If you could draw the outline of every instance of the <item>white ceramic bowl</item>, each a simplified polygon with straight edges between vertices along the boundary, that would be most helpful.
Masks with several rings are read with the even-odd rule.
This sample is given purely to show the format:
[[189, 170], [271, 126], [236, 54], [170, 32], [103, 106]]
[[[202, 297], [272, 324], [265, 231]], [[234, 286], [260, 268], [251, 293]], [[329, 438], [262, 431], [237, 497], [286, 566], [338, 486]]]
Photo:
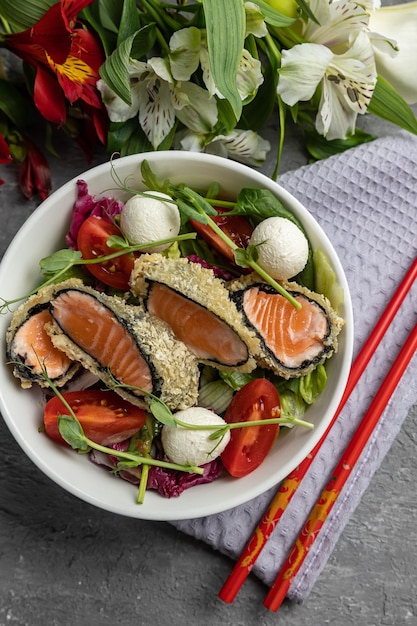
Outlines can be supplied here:
[[[169, 151], [149, 153], [118, 159], [114, 164], [121, 179], [130, 176], [130, 184], [141, 186], [140, 163], [145, 157], [160, 178], [168, 177], [174, 182], [184, 182], [194, 188], [204, 188], [216, 180], [225, 194], [237, 194], [243, 186], [268, 188], [299, 218], [308, 234], [313, 248], [319, 247], [327, 254], [345, 293], [344, 307], [341, 313], [347, 323], [341, 334], [339, 351], [330, 361], [328, 367], [328, 385], [319, 399], [307, 412], [307, 419], [315, 424], [314, 430], [302, 428], [287, 429], [280, 437], [262, 465], [246, 477], [239, 479], [223, 477], [210, 484], [193, 487], [177, 498], [166, 499], [152, 491], [147, 492], [144, 505], [135, 504], [136, 488], [106, 472], [72, 450], [56, 444], [37, 430], [42, 421], [41, 394], [37, 387], [24, 391], [12, 374], [10, 366], [5, 365], [5, 335], [10, 319], [10, 314], [0, 315], [0, 334], [2, 338], [2, 355], [0, 370], [0, 401], [2, 414], [11, 432], [23, 450], [40, 469], [60, 486], [85, 501], [109, 511], [131, 517], [154, 520], [175, 520], [207, 516], [238, 505], [255, 497], [279, 482], [307, 456], [325, 431], [343, 394], [351, 363], [353, 339], [353, 318], [348, 285], [340, 262], [329, 240], [312, 216], [295, 198], [266, 176], [240, 164], [218, 157], [194, 153]], [[111, 195], [108, 190], [114, 188], [110, 165], [106, 163], [90, 170], [67, 183], [45, 200], [23, 225], [8, 249], [0, 266], [1, 297], [9, 299], [22, 296], [39, 283], [38, 261], [64, 245], [64, 236], [68, 228], [72, 206], [76, 198], [76, 179], [86, 180], [90, 194]]]

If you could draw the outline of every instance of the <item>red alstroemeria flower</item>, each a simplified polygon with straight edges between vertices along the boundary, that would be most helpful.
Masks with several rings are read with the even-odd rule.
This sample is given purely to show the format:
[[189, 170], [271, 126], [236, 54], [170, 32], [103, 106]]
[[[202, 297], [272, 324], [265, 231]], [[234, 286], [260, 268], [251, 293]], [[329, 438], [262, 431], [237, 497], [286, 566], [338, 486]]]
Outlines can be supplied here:
[[[12, 158], [9, 147], [7, 143], [2, 134], [0, 134], [0, 164], [6, 164], [11, 162]], [[0, 181], [0, 185], [4, 183], [4, 182], [1, 178]]]
[[34, 87], [34, 102], [43, 117], [49, 121], [61, 125], [65, 122], [67, 100], [72, 105], [78, 98], [97, 109], [103, 106], [95, 85], [99, 77], [98, 72], [99, 68], [104, 61], [104, 52], [93, 34], [82, 28], [75, 28], [76, 14], [95, 0], [62, 0], [50, 8], [40, 20], [31, 28], [21, 32], [4, 36], [3, 41], [5, 46], [37, 69]]
[[20, 165], [18, 175], [19, 187], [26, 199], [31, 199], [37, 193], [39, 197], [42, 201], [48, 197], [51, 187], [51, 178], [50, 169], [47, 160], [39, 149], [29, 140], [25, 138], [24, 145], [26, 152], [26, 156]]

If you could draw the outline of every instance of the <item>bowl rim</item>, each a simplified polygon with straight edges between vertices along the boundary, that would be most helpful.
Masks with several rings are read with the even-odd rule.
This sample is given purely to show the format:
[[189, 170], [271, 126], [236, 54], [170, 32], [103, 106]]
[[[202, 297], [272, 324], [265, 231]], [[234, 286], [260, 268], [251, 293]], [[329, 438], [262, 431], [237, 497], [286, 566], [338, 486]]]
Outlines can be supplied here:
[[[143, 505], [134, 504], [135, 508], [123, 507], [112, 502], [105, 503], [93, 494], [87, 495], [81, 487], [53, 471], [48, 460], [41, 457], [33, 447], [21, 427], [17, 423], [0, 384], [0, 406], [3, 419], [17, 442], [24, 452], [43, 473], [64, 489], [84, 501], [114, 513], [141, 519], [168, 521], [196, 518], [218, 513], [242, 504], [260, 495], [278, 483], [308, 455], [324, 433], [342, 397], [349, 375], [353, 351], [353, 316], [352, 303], [348, 283], [341, 262], [324, 230], [304, 205], [283, 187], [261, 172], [240, 163], [214, 155], [171, 150], [137, 154], [119, 158], [113, 162], [115, 168], [136, 167], [146, 158], [152, 166], [157, 167], [172, 159], [178, 164], [213, 166], [224, 169], [244, 178], [249, 176], [250, 180], [249, 186], [257, 186], [271, 189], [292, 211], [302, 215], [302, 222], [308, 233], [313, 228], [316, 237], [323, 237], [331, 257], [331, 263], [345, 291], [344, 312], [345, 326], [342, 332], [343, 355], [340, 359], [337, 393], [332, 396], [330, 402], [326, 407], [326, 413], [331, 414], [325, 422], [321, 421], [315, 430], [311, 431], [307, 446], [303, 445], [292, 457], [292, 468], [283, 475], [277, 474], [262, 482], [258, 487], [251, 485], [249, 491], [237, 487], [234, 494], [227, 496], [227, 502], [212, 502], [204, 497], [199, 499], [199, 504], [194, 508], [188, 494], [199, 487], [189, 489], [176, 499], [181, 505], [170, 510], [169, 503], [175, 499], [167, 499], [164, 515], [156, 514]], [[73, 177], [56, 190], [38, 206], [18, 230], [8, 247], [0, 263], [0, 284], [4, 284], [2, 278], [9, 269], [17, 250], [28, 237], [34, 225], [43, 221], [56, 203], [65, 198], [68, 202], [71, 195], [75, 201], [77, 181], [83, 180], [87, 183], [90, 195], [99, 195], [93, 184], [103, 175], [108, 176], [111, 161], [107, 161]], [[7, 328], [5, 321], [0, 319], [0, 332], [2, 327]], [[2, 362], [0, 370], [5, 370], [7, 366]], [[207, 174], [203, 174], [203, 178], [207, 179]], [[4, 348], [4, 335], [2, 338]]]

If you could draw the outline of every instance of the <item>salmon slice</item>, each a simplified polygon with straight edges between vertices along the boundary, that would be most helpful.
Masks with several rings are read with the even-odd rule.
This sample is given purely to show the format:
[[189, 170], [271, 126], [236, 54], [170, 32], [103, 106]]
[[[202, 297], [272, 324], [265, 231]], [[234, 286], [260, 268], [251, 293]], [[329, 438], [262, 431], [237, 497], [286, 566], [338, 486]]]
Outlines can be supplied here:
[[[151, 392], [153, 388], [152, 374], [149, 365], [143, 356], [134, 338], [124, 323], [107, 307], [90, 294], [73, 289], [60, 292], [51, 302], [51, 312], [53, 318], [68, 338], [94, 359], [97, 363], [100, 369], [108, 369], [117, 380], [123, 384]], [[135, 395], [144, 395], [140, 390], [134, 390]]]
[[[187, 408], [197, 403], [200, 373], [198, 360], [183, 343], [177, 340], [170, 328], [164, 323], [150, 314], [141, 306], [129, 304], [122, 298], [105, 294], [83, 284], [80, 280], [70, 279], [57, 286], [50, 301], [52, 323], [45, 326], [54, 346], [66, 353], [68, 357], [81, 364], [109, 387], [113, 387], [120, 396], [141, 408], [148, 409], [150, 400], [157, 397], [172, 410]], [[114, 386], [115, 380], [119, 382], [121, 386]]]
[[259, 365], [271, 369], [277, 374], [285, 378], [299, 377], [307, 374], [337, 351], [338, 345], [337, 339], [344, 322], [332, 308], [328, 300], [323, 296], [293, 283], [286, 283], [285, 288], [300, 303], [301, 308], [297, 309], [284, 297], [267, 284], [250, 278], [245, 281], [238, 281], [230, 286], [233, 299], [247, 324], [256, 331], [259, 343], [255, 357]]
[[147, 304], [148, 311], [169, 325], [177, 338], [184, 343], [199, 360], [214, 361], [219, 364], [229, 366], [238, 366], [248, 361], [248, 348], [241, 338], [228, 324], [206, 308], [178, 293], [165, 285], [157, 283], [152, 283], [148, 291]]
[[290, 368], [298, 368], [306, 361], [313, 361], [325, 349], [324, 341], [330, 331], [328, 319], [323, 309], [316, 303], [300, 295], [294, 297], [301, 305], [301, 309], [297, 309], [285, 298], [277, 293], [273, 294], [260, 291], [257, 286], [244, 292], [243, 307], [248, 319], [262, 336], [266, 345], [275, 355], [277, 359]]
[[55, 347], [45, 329], [45, 324], [51, 323], [51, 317], [47, 303], [38, 303], [29, 307], [25, 304], [16, 311], [11, 325], [7, 334], [7, 356], [14, 366], [14, 375], [21, 380], [22, 387], [31, 387], [33, 382], [37, 382], [40, 386], [45, 387], [50, 385], [45, 378], [44, 373], [58, 386], [64, 385], [73, 375], [79, 366], [70, 359], [66, 354]]
[[215, 276], [213, 271], [185, 258], [171, 258], [155, 253], [141, 255], [135, 262], [130, 281], [132, 291], [140, 300], [152, 316], [161, 318], [180, 341], [184, 342], [200, 362], [219, 369], [231, 369], [243, 372], [250, 372], [257, 366], [252, 354], [259, 342], [254, 331], [243, 321], [224, 281]]

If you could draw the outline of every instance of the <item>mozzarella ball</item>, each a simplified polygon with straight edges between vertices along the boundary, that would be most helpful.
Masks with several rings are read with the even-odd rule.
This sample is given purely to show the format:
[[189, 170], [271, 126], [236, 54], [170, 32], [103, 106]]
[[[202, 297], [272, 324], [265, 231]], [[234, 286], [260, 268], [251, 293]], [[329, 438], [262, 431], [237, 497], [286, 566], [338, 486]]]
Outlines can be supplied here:
[[285, 280], [293, 277], [303, 270], [307, 262], [309, 249], [307, 239], [302, 231], [291, 221], [285, 218], [279, 217], [272, 217], [266, 219], [256, 226], [251, 237], [250, 244], [255, 245], [259, 255], [257, 263], [273, 278], [279, 280]]
[[[142, 244], [178, 236], [180, 229], [180, 216], [178, 208], [176, 204], [172, 202], [169, 196], [160, 192], [150, 191], [140, 195], [134, 196], [127, 201], [122, 210], [120, 218], [120, 226], [122, 231], [132, 245]], [[150, 247], [145, 250], [148, 252], [159, 252], [169, 247], [171, 244], [167, 243], [159, 246]], [[147, 194], [170, 200], [169, 202], [156, 199], [152, 197], [147, 197]]]
[[[187, 464], [199, 466], [209, 462], [220, 456], [230, 439], [230, 430], [227, 431], [223, 438], [217, 439], [208, 439], [214, 430], [198, 430], [188, 429], [178, 425], [175, 428], [164, 424], [161, 434], [162, 445], [166, 454], [171, 461], [183, 465]], [[227, 424], [222, 418], [210, 410], [200, 407], [192, 407], [175, 413], [175, 417], [184, 422], [195, 425], [215, 425], [221, 428]]]

